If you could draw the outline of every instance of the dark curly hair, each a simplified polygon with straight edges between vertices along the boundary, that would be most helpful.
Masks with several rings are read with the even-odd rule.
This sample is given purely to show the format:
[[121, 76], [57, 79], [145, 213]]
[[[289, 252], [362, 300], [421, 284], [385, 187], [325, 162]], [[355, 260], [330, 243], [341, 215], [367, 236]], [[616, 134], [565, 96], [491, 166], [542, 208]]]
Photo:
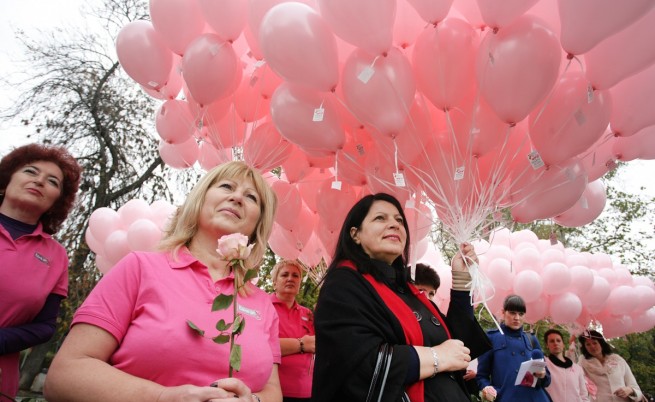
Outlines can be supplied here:
[[417, 263], [416, 266], [414, 283], [417, 285], [426, 285], [432, 287], [436, 290], [440, 287], [440, 278], [437, 272], [429, 266], [421, 263]]
[[594, 339], [598, 341], [600, 345], [603, 356], [611, 355], [613, 352], [612, 348], [601, 333], [597, 331], [593, 330], [585, 330], [578, 338], [581, 345], [581, 351], [586, 359], [590, 359], [593, 357], [587, 350], [585, 344], [585, 339]]
[[40, 221], [43, 227], [43, 231], [49, 234], [57, 233], [73, 206], [78, 189], [82, 170], [76, 160], [65, 148], [40, 144], [29, 144], [14, 149], [0, 160], [0, 205], [4, 200], [5, 191], [11, 180], [12, 175], [18, 170], [31, 162], [40, 161], [52, 162], [60, 168], [63, 174], [62, 190], [60, 196], [55, 202], [52, 207], [41, 216]]

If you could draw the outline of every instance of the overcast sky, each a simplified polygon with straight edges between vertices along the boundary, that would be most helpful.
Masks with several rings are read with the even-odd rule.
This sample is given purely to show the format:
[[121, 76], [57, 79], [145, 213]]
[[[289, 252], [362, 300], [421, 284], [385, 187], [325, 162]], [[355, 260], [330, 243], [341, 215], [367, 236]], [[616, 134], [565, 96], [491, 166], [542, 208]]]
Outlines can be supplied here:
[[[38, 35], [38, 30], [48, 30], [57, 26], [78, 24], [82, 17], [79, 8], [83, 4], [98, 0], [0, 0], [0, 75], [5, 76], [16, 72], [16, 60], [20, 60], [21, 56], [20, 49], [14, 36], [16, 30], [21, 29], [30, 34]], [[646, 187], [649, 195], [655, 198], [655, 181], [651, 179], [655, 171], [655, 161], [631, 161], [619, 177], [629, 192], [637, 192], [641, 186]], [[0, 155], [5, 154], [9, 149], [26, 142], [24, 129], [21, 127], [9, 126], [3, 123], [0, 127]], [[4, 108], [11, 105], [11, 99], [16, 95], [0, 87], [0, 107]]]

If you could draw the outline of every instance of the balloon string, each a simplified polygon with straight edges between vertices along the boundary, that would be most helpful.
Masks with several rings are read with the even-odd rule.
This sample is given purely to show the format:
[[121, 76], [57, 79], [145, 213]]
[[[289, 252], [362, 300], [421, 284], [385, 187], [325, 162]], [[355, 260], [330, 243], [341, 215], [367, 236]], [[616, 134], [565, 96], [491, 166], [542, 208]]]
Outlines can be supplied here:
[[[480, 269], [478, 264], [473, 261], [472, 264], [468, 264], [468, 259], [464, 258], [465, 265], [466, 265], [471, 276], [471, 281], [465, 285], [470, 289], [469, 296], [470, 294], [470, 302], [472, 306], [481, 303], [488, 312], [497, 328], [498, 328], [501, 334], [504, 334], [499, 324], [488, 306], [487, 302], [495, 297], [495, 289], [492, 282]], [[487, 297], [487, 290], [491, 290], [491, 294]]]
[[396, 139], [394, 136], [393, 140], [394, 148], [394, 155], [395, 173], [397, 174], [399, 173], [398, 160], [398, 148]]

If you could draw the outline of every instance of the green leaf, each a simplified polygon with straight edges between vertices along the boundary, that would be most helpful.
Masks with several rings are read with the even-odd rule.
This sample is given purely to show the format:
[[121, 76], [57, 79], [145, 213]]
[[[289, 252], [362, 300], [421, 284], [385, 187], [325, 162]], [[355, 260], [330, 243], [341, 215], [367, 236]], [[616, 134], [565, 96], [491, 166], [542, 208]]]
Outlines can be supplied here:
[[222, 335], [218, 335], [212, 339], [215, 343], [220, 344], [224, 344], [229, 342], [230, 340], [230, 336], [228, 335], [224, 335], [220, 334]]
[[258, 271], [255, 269], [250, 269], [248, 270], [247, 270], [244, 276], [244, 283], [258, 276]]
[[237, 344], [234, 344], [232, 349], [230, 353], [230, 365], [234, 370], [239, 371], [240, 371], [241, 363], [241, 346]]
[[233, 299], [233, 295], [221, 294], [214, 299], [212, 306], [212, 311], [224, 310], [230, 307], [232, 303]]
[[205, 331], [196, 326], [194, 323], [189, 320], [187, 320], [187, 325], [193, 330], [201, 336], [204, 336], [205, 332]]
[[218, 321], [216, 325], [216, 329], [220, 331], [225, 331], [230, 328], [231, 324], [225, 323], [227, 322], [223, 319], [222, 319]]
[[245, 321], [241, 315], [238, 315], [235, 320], [233, 324], [232, 331], [233, 334], [240, 335], [245, 327]]

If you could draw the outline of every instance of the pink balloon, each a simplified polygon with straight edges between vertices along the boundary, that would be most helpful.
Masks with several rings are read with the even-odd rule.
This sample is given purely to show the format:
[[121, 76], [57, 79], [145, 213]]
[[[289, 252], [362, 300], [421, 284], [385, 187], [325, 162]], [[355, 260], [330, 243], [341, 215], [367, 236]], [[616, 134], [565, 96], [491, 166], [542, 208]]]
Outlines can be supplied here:
[[289, 242], [285, 234], [288, 230], [274, 223], [272, 232], [270, 237], [268, 241], [268, 244], [272, 251], [278, 256], [284, 259], [296, 259], [300, 255], [300, 251], [293, 243]]
[[610, 124], [613, 134], [624, 137], [632, 136], [647, 127], [655, 125], [655, 117], [653, 113], [653, 105], [655, 105], [655, 63], [649, 67], [642, 71], [634, 75], [627, 78], [613, 87], [610, 91], [612, 95], [615, 105], [612, 109], [612, 115], [610, 120]]
[[[606, 89], [610, 88], [622, 80], [642, 70], [655, 62], [655, 48], [649, 39], [655, 35], [655, 9], [652, 2], [648, 0], [638, 0], [630, 4], [641, 8], [645, 2], [650, 9], [647, 14], [628, 27], [606, 39], [585, 54], [586, 74], [595, 89]], [[603, 8], [603, 11], [612, 12], [615, 7]], [[612, 0], [605, 0], [604, 3]], [[631, 6], [625, 9], [630, 10]], [[630, 42], [630, 46], [625, 45]]]
[[570, 289], [578, 295], [582, 295], [589, 291], [592, 287], [594, 283], [594, 276], [592, 271], [587, 267], [579, 265], [571, 266], [570, 270], [571, 278], [571, 284]]
[[127, 231], [127, 239], [129, 246], [132, 251], [154, 251], [161, 238], [162, 233], [158, 226], [155, 223], [148, 219], [138, 219], [130, 225]]
[[454, 18], [450, 18], [435, 27], [427, 27], [417, 39], [413, 52], [413, 65], [418, 88], [433, 104], [441, 109], [447, 109], [459, 104], [474, 89], [475, 77], [474, 67], [478, 42], [478, 36], [468, 23], [462, 20]]
[[613, 144], [612, 152], [620, 161], [630, 161], [636, 159], [651, 160], [655, 159], [655, 124], [640, 131], [635, 135], [628, 137], [617, 137]]
[[334, 181], [325, 180], [319, 189], [316, 199], [317, 211], [321, 221], [328, 225], [327, 229], [335, 231], [339, 230], [346, 217], [347, 213], [358, 200], [358, 195], [356, 189], [352, 186], [346, 183], [341, 183], [340, 188], [334, 188]]
[[445, 19], [449, 12], [453, 2], [453, 0], [407, 0], [416, 10], [425, 22], [435, 25], [439, 22]]
[[246, 141], [243, 148], [244, 159], [248, 165], [252, 166], [262, 171], [268, 171], [279, 166], [288, 159], [293, 148], [290, 143], [283, 138], [271, 122], [267, 122], [258, 126]]
[[190, 112], [187, 101], [179, 100], [166, 100], [159, 108], [155, 120], [156, 129], [161, 139], [166, 142], [173, 144], [177, 144], [185, 142], [196, 133], [196, 128], [194, 120]]
[[518, 273], [525, 270], [531, 270], [537, 272], [537, 273], [541, 271], [541, 267], [540, 252], [535, 248], [524, 248], [516, 251], [512, 255], [512, 263]]
[[[183, 87], [183, 79], [180, 72], [179, 61], [174, 61], [174, 62], [165, 85], [158, 88], [153, 88], [140, 84], [141, 88], [150, 96], [157, 99], [166, 100], [176, 99]], [[174, 59], [182, 59], [178, 56], [174, 56]]]
[[545, 300], [539, 300], [529, 303], [526, 302], [526, 307], [525, 322], [532, 324], [544, 319], [548, 315], [549, 311], [549, 304], [547, 299]]
[[307, 86], [322, 91], [331, 91], [336, 87], [338, 80], [338, 69], [336, 41], [326, 22], [309, 6], [295, 2], [287, 2], [275, 6], [268, 11], [262, 21], [259, 30], [259, 42], [265, 58], [273, 70], [281, 77], [291, 82]]
[[205, 126], [202, 131], [204, 137], [218, 148], [225, 148], [237, 146], [241, 146], [243, 144], [248, 128], [245, 121], [238, 114], [233, 106], [228, 109], [228, 110], [226, 115], [218, 121], [212, 121]]
[[486, 24], [483, 22], [482, 17], [478, 4], [476, 0], [454, 0], [453, 5], [454, 11], [461, 13], [465, 18], [473, 27], [477, 29], [481, 29], [486, 28]]
[[127, 232], [124, 230], [116, 230], [109, 235], [104, 242], [104, 254], [108, 261], [113, 265], [114, 265], [122, 258], [130, 252], [130, 247], [127, 238]]
[[588, 175], [588, 181], [593, 182], [607, 173], [607, 172], [616, 168], [619, 157], [614, 151], [614, 147], [617, 141], [617, 137], [615, 137], [611, 134], [606, 132], [588, 151], [581, 155], [584, 168]]
[[539, 0], [506, 0], [499, 2], [492, 0], [477, 0], [477, 1], [482, 18], [487, 25], [492, 28], [497, 28], [504, 27], [515, 21], [519, 17], [532, 7]]
[[343, 147], [346, 139], [334, 101], [333, 95], [320, 92], [288, 83], [283, 83], [276, 89], [271, 102], [271, 117], [280, 133], [289, 141], [305, 149], [313, 151], [334, 152]]
[[283, 234], [287, 241], [300, 252], [307, 246], [314, 230], [317, 219], [316, 215], [306, 207], [301, 207], [297, 222], [291, 230], [281, 228]]
[[635, 291], [633, 287], [629, 286], [619, 286], [611, 290], [607, 300], [607, 304], [609, 312], [614, 315], [618, 315], [631, 314], [638, 306], [640, 301], [638, 297], [635, 297]]
[[116, 47], [117, 55], [121, 65], [125, 71], [133, 80], [147, 88], [158, 90], [167, 84], [173, 64], [173, 54], [166, 46], [162, 38], [155, 30], [150, 22], [142, 20], [130, 22], [121, 28], [116, 40]]
[[339, 236], [339, 232], [340, 228], [336, 230], [330, 230], [322, 219], [319, 218], [317, 225], [317, 232], [318, 236], [322, 243], [329, 257], [333, 257], [336, 248], [336, 244]]
[[160, 140], [159, 147], [159, 152], [162, 159], [167, 165], [176, 169], [185, 169], [190, 167], [198, 160], [199, 152], [199, 148], [196, 139], [192, 137], [188, 140], [179, 144], [169, 144]]
[[405, 207], [405, 213], [407, 222], [410, 229], [410, 238], [414, 241], [419, 241], [425, 238], [430, 232], [434, 222], [431, 210], [426, 204], [419, 203], [415, 201], [414, 207]]
[[346, 103], [352, 112], [359, 120], [369, 124], [381, 133], [392, 136], [397, 134], [405, 127], [411, 106], [414, 101], [415, 87], [411, 65], [404, 55], [398, 49], [391, 49], [385, 56], [379, 57], [372, 56], [362, 50], [357, 50], [350, 55], [343, 68], [343, 90]]
[[632, 326], [632, 318], [627, 315], [620, 315], [618, 316], [607, 316], [600, 320], [603, 330], [603, 334], [606, 338], [610, 339], [619, 337], [623, 336], [631, 330]]
[[628, 4], [620, 4], [611, 0], [580, 0], [574, 1], [558, 0], [559, 11], [561, 20], [561, 43], [565, 51], [572, 54], [581, 54], [590, 50], [604, 39], [632, 24], [652, 8], [652, 1], [646, 0], [640, 0], [632, 1]]
[[326, 252], [320, 240], [317, 235], [313, 233], [301, 251], [298, 258], [300, 261], [309, 267], [313, 267], [317, 266], [326, 255]]
[[239, 86], [234, 94], [234, 102], [235, 110], [242, 119], [247, 122], [253, 122], [259, 120], [268, 115], [270, 107], [270, 98], [267, 97], [260, 94], [258, 90], [251, 85], [252, 81], [248, 77], [244, 77]]
[[164, 41], [171, 50], [177, 54], [183, 55], [189, 43], [195, 39], [203, 30], [205, 23], [196, 1], [182, 0], [150, 0], [149, 5], [150, 17], [155, 30], [160, 33]]
[[310, 165], [305, 153], [301, 150], [294, 146], [288, 159], [282, 163], [283, 170], [289, 183], [297, 183], [314, 170]]
[[89, 228], [85, 231], [85, 241], [88, 246], [90, 250], [97, 254], [100, 252], [104, 252], [103, 248], [103, 244], [96, 239]]
[[102, 274], [106, 274], [110, 271], [114, 264], [107, 259], [104, 255], [105, 254], [96, 254], [95, 261], [96, 265], [98, 269]]
[[292, 229], [297, 223], [297, 219], [303, 203], [300, 193], [296, 187], [283, 180], [278, 180], [271, 185], [271, 187], [277, 196], [278, 202], [278, 207], [276, 211], [275, 220], [279, 225], [286, 229]]
[[545, 99], [557, 80], [561, 57], [561, 51], [556, 37], [542, 21], [530, 15], [524, 15], [508, 26], [495, 33], [489, 32], [479, 47], [476, 65], [477, 69], [477, 79], [482, 95], [502, 120], [508, 123], [516, 123], [524, 119], [535, 106]]
[[515, 275], [513, 283], [513, 289], [515, 293], [523, 298], [527, 303], [534, 302], [540, 299], [543, 291], [543, 282], [542, 278], [538, 273], [531, 270], [524, 270]]
[[582, 312], [582, 303], [578, 296], [570, 292], [566, 292], [553, 298], [550, 303], [550, 315], [553, 321], [558, 324], [567, 324], [574, 323], [581, 314]]
[[394, 24], [393, 25], [393, 41], [392, 45], [400, 49], [407, 49], [416, 43], [416, 39], [425, 27], [425, 23], [416, 10], [409, 4], [409, 0], [399, 0], [397, 3], [397, 7]]
[[588, 82], [585, 76], [580, 72], [569, 72], [562, 77], [551, 95], [541, 106], [536, 108], [530, 115], [530, 139], [544, 162], [548, 165], [559, 164], [583, 152], [593, 145], [605, 131], [609, 122], [612, 109], [612, 98], [608, 91], [596, 91], [592, 94], [591, 102], [589, 102]]
[[241, 70], [235, 53], [231, 45], [221, 39], [218, 35], [209, 33], [199, 36], [190, 43], [185, 52], [182, 62], [182, 70], [185, 81], [191, 94], [196, 101], [202, 105], [207, 105], [234, 92], [241, 79]]
[[580, 198], [573, 206], [552, 219], [559, 225], [567, 227], [580, 227], [592, 222], [603, 212], [606, 202], [606, 191], [602, 181], [597, 180], [588, 184]]
[[511, 263], [509, 260], [501, 258], [495, 258], [489, 262], [486, 271], [487, 271], [487, 275], [494, 285], [494, 287], [504, 290], [508, 290], [512, 289], [512, 285], [514, 278], [514, 274]]
[[115, 231], [122, 228], [122, 220], [119, 214], [111, 208], [102, 207], [93, 211], [89, 219], [89, 223], [88, 227], [95, 240], [99, 243], [104, 244], [108, 236]]
[[632, 328], [634, 332], [644, 332], [648, 331], [654, 327], [655, 327], [655, 308], [652, 308], [640, 314], [633, 320], [633, 324]]
[[595, 274], [593, 284], [590, 290], [581, 296], [581, 300], [586, 307], [595, 306], [600, 307], [604, 306], [607, 299], [610, 293], [610, 285], [608, 281], [604, 278]]
[[396, 9], [396, 1], [388, 0], [360, 0], [356, 1], [346, 0], [318, 0], [320, 12], [335, 33], [341, 38], [373, 55], [380, 55], [389, 50], [392, 44], [393, 26]]
[[364, 144], [356, 142], [354, 138], [347, 136], [347, 141], [343, 148], [336, 155], [336, 161], [338, 170], [335, 173], [339, 179], [356, 186], [362, 186], [367, 184], [365, 168], [367, 153], [366, 148], [373, 148], [372, 144], [368, 142]]
[[580, 162], [575, 160], [564, 167], [552, 167], [526, 186], [522, 188], [512, 196], [518, 203], [511, 208], [511, 213], [514, 220], [518, 222], [525, 223], [540, 219], [544, 219], [559, 215], [575, 204], [585, 190], [587, 182], [587, 177]]
[[558, 295], [564, 293], [571, 283], [571, 275], [569, 269], [565, 264], [556, 262], [545, 265], [543, 269], [542, 276], [544, 286], [544, 293], [551, 295]]
[[122, 224], [123, 227], [128, 228], [136, 221], [140, 219], [151, 219], [152, 217], [151, 213], [150, 206], [147, 202], [141, 199], [131, 199], [119, 208], [117, 212], [121, 218]]
[[224, 148], [218, 149], [211, 143], [207, 141], [202, 141], [199, 145], [198, 163], [205, 171], [209, 171], [214, 167], [220, 164], [228, 162], [232, 160], [232, 148]]
[[634, 287], [634, 290], [638, 300], [638, 303], [636, 309], [639, 310], [647, 310], [655, 306], [655, 289], [648, 286], [642, 285], [638, 285]]
[[248, 16], [248, 0], [197, 0], [201, 11], [204, 18], [214, 31], [223, 39], [231, 42], [236, 40], [240, 35], [246, 24]]
[[170, 219], [176, 210], [176, 207], [171, 204], [165, 200], [156, 200], [150, 205], [152, 218], [152, 221], [156, 223], [160, 230], [164, 230], [168, 224]]

